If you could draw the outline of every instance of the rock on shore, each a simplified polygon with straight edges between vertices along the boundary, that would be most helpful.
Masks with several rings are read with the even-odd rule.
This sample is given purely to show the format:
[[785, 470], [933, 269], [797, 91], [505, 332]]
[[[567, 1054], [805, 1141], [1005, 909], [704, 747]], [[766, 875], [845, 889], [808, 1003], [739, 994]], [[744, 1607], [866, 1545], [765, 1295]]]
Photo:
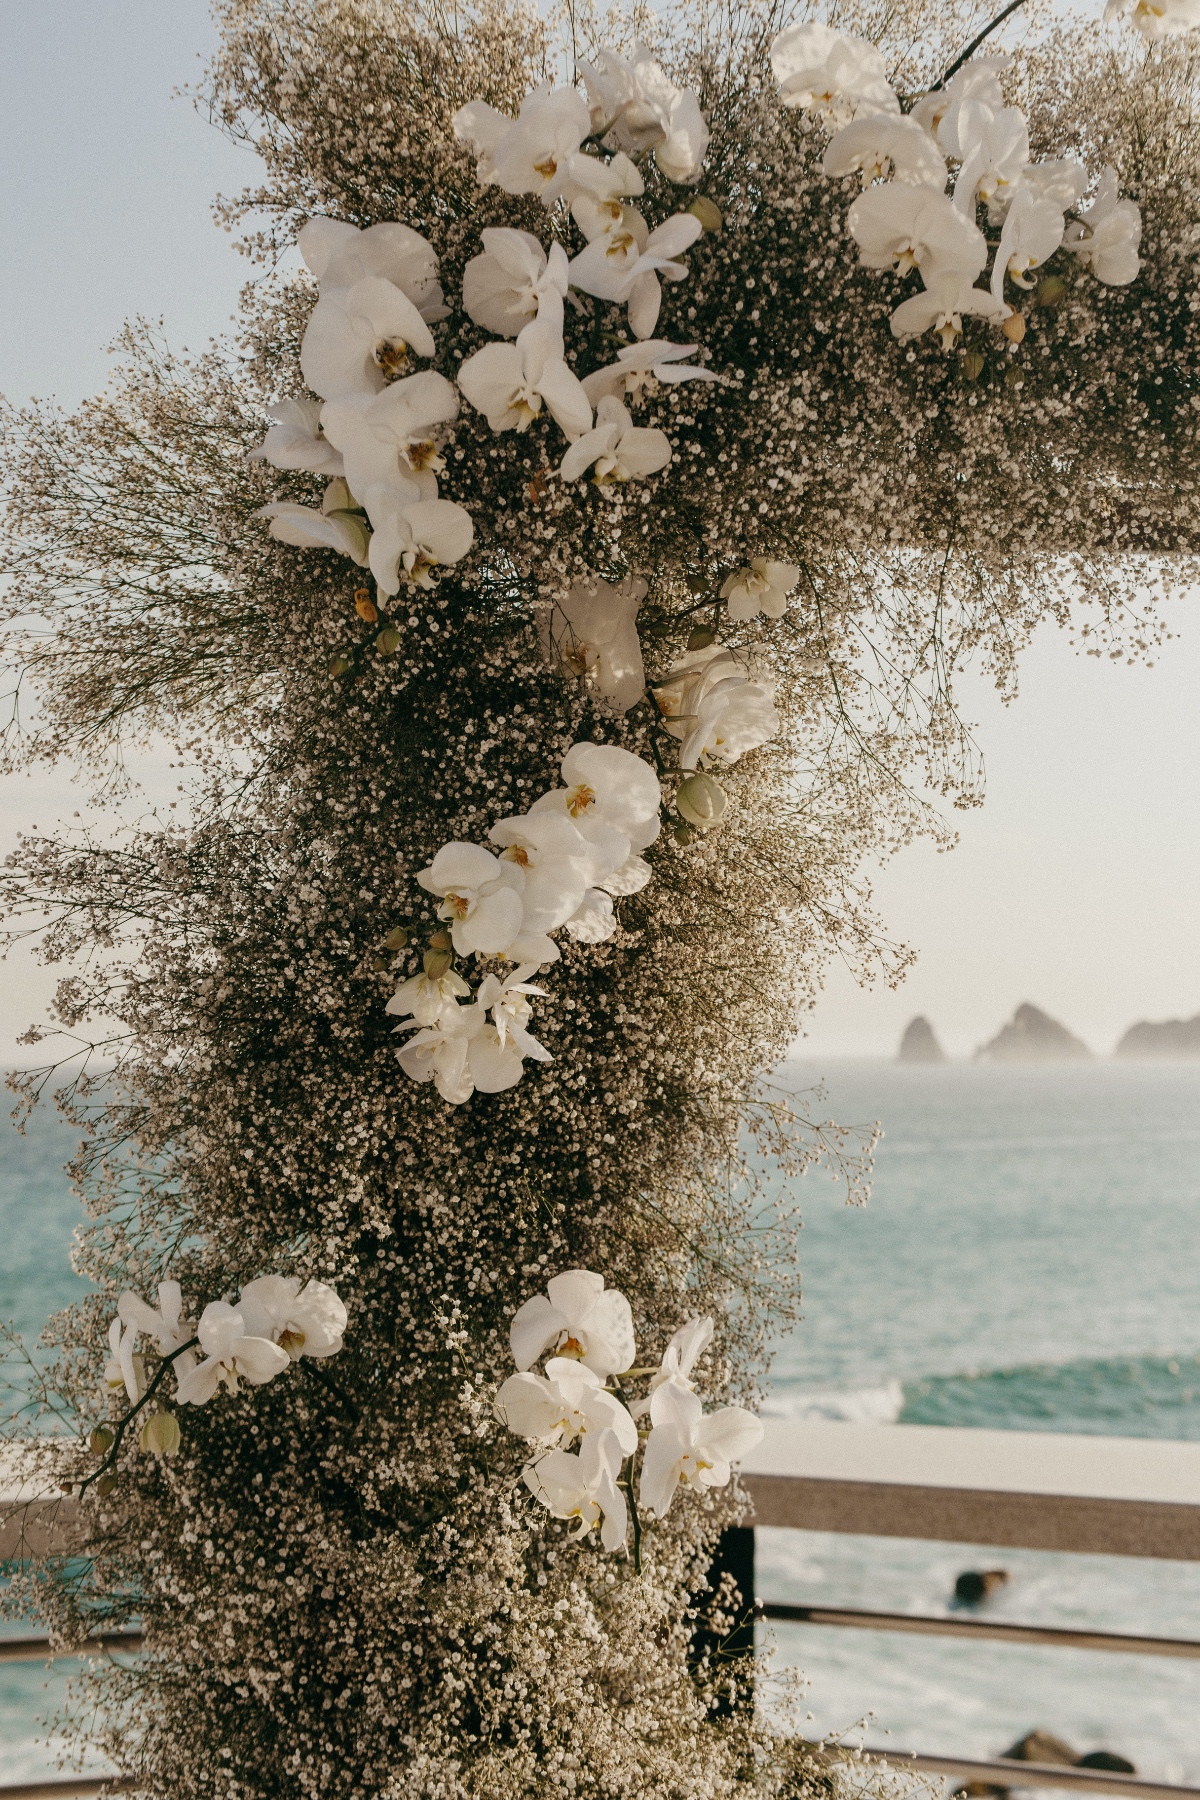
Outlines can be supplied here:
[[1021, 1003], [1012, 1018], [992, 1040], [980, 1047], [976, 1054], [978, 1060], [994, 1062], [1060, 1062], [1090, 1060], [1093, 1053], [1062, 1024], [1029, 1003]]
[[1115, 1051], [1116, 1057], [1123, 1059], [1172, 1060], [1200, 1058], [1200, 1013], [1189, 1019], [1170, 1019], [1158, 1022], [1140, 1021], [1131, 1026], [1122, 1037]]
[[946, 1062], [947, 1057], [929, 1021], [924, 1016], [916, 1016], [909, 1022], [902, 1036], [897, 1055], [897, 1061], [901, 1063], [924, 1064], [938, 1064]]

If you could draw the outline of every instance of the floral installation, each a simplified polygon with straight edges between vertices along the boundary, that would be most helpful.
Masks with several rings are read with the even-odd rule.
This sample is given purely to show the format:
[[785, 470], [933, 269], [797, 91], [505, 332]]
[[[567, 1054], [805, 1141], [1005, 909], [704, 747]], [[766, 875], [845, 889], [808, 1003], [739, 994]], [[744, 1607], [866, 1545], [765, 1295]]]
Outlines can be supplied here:
[[254, 265], [233, 340], [191, 357], [131, 325], [111, 387], [73, 415], [5, 412], [4, 658], [38, 694], [4, 738], [9, 767], [58, 756], [94, 772], [103, 799], [142, 742], [179, 770], [179, 809], [27, 836], [0, 875], [6, 912], [62, 969], [54, 1020], [85, 1060], [16, 1078], [30, 1105], [50, 1079], [85, 1142], [73, 1166], [87, 1210], [74, 1255], [92, 1286], [26, 1362], [12, 1428], [49, 1491], [72, 1490], [71, 1546], [15, 1571], [4, 1604], [72, 1647], [97, 1629], [137, 1627], [150, 1654], [83, 1667], [62, 1729], [137, 1791], [178, 1800], [520, 1800], [531, 1794], [757, 1800], [828, 1791], [805, 1737], [804, 1702], [768, 1658], [722, 1650], [750, 1600], [710, 1573], [720, 1533], [748, 1516], [734, 1465], [751, 1454], [773, 1346], [799, 1319], [795, 1184], [822, 1168], [864, 1198], [872, 1146], [775, 1077], [834, 957], [863, 978], [899, 978], [912, 957], [875, 914], [865, 868], [981, 799], [980, 764], [958, 692], [980, 666], [1011, 696], [1023, 647], [1052, 618], [1098, 655], [1146, 655], [1199, 570], [1194, 471], [1200, 435], [1200, 55], [1191, 0], [1114, 4], [1070, 23], [939, 0], [821, 10], [543, 16], [496, 0], [446, 12], [417, 0], [216, 0], [217, 50], [196, 97], [216, 127], [258, 154], [259, 184], [217, 206]]

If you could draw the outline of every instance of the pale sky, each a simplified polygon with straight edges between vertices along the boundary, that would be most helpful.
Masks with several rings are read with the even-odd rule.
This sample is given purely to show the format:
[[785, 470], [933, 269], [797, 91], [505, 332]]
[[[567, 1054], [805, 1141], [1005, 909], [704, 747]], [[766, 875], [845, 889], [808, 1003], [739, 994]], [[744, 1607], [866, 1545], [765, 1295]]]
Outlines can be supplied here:
[[[947, 856], [917, 846], [879, 873], [876, 892], [892, 931], [919, 949], [919, 963], [899, 991], [861, 990], [834, 968], [799, 1053], [817, 1059], [890, 1054], [908, 1017], [924, 1011], [953, 1053], [967, 1054], [1025, 999], [1044, 1007], [1103, 1052], [1136, 1017], [1188, 1016], [1200, 1010], [1200, 769], [1196, 726], [1200, 688], [1200, 602], [1180, 607], [1172, 641], [1149, 670], [1076, 657], [1060, 634], [1048, 630], [1027, 657], [1020, 698], [1007, 710], [981, 682], [969, 698], [990, 773], [987, 805], [960, 818], [961, 845]], [[194, 79], [213, 35], [202, 0], [67, 0], [36, 8], [0, 0], [5, 52], [0, 78], [0, 143], [7, 177], [0, 192], [0, 389], [12, 399], [53, 395], [69, 405], [103, 385], [108, 362], [104, 349], [129, 314], [161, 318], [171, 343], [196, 348], [225, 328], [249, 268], [210, 221], [209, 200], [254, 180], [254, 160], [219, 137], [171, 88]], [[47, 827], [82, 804], [64, 774], [0, 782], [0, 844], [29, 822]], [[45, 1005], [50, 982], [21, 955], [0, 968], [0, 1064], [17, 1060], [16, 1035]], [[149, 772], [154, 788], [166, 792], [165, 771]]]

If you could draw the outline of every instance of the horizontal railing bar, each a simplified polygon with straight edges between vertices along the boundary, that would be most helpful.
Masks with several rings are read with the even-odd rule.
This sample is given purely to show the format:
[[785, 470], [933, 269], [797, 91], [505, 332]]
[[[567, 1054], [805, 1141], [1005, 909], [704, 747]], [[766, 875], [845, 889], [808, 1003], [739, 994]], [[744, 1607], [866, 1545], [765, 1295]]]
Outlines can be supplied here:
[[99, 1796], [129, 1792], [137, 1783], [114, 1776], [104, 1777], [90, 1777], [78, 1776], [48, 1779], [12, 1786], [0, 1785], [0, 1800], [98, 1800]]
[[[884, 1762], [899, 1771], [910, 1770], [962, 1778], [1008, 1788], [1039, 1788], [1055, 1787], [1108, 1795], [1137, 1796], [1142, 1800], [1200, 1800], [1200, 1788], [1154, 1781], [1143, 1777], [1069, 1765], [1041, 1764], [1006, 1758], [978, 1760], [864, 1747], [861, 1754], [873, 1762]], [[823, 1754], [828, 1761], [839, 1761], [853, 1752], [838, 1754], [825, 1749]], [[5, 1790], [0, 1789], [0, 1800], [5, 1800]]]
[[1001, 1621], [869, 1611], [865, 1609], [794, 1605], [758, 1601], [759, 1617], [784, 1622], [945, 1636], [958, 1636], [982, 1640], [1045, 1644], [1070, 1648], [1193, 1659], [1200, 1658], [1200, 1641], [1020, 1624]]
[[[48, 1638], [36, 1636], [0, 1638], [0, 1663], [32, 1662], [74, 1658], [99, 1652], [138, 1651], [144, 1647], [144, 1633], [132, 1630], [96, 1635], [75, 1648], [51, 1651]], [[8, 1791], [0, 1786], [0, 1795]]]

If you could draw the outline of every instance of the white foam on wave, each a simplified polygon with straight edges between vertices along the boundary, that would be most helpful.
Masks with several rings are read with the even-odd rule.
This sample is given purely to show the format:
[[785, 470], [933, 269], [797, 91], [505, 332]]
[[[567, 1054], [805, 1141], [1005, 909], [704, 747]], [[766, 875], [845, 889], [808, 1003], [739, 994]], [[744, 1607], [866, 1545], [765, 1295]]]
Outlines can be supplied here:
[[780, 1390], [769, 1395], [761, 1407], [762, 1416], [803, 1420], [831, 1420], [870, 1424], [895, 1423], [904, 1405], [904, 1388], [897, 1379], [878, 1386], [847, 1390]]

